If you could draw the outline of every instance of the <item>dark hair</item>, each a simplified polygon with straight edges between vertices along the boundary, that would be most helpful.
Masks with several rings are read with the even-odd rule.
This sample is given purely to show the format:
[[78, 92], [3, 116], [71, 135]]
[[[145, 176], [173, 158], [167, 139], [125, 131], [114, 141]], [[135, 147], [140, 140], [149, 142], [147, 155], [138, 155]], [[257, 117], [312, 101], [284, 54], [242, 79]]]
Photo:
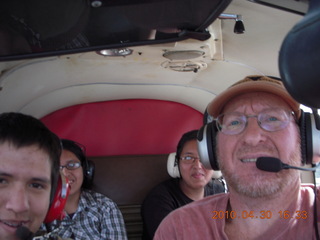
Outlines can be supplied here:
[[180, 160], [181, 153], [186, 142], [193, 140], [196, 140], [197, 138], [198, 130], [193, 130], [188, 132], [187, 132], [183, 134], [177, 146], [176, 155], [176, 160], [177, 162], [179, 158]]
[[61, 139], [63, 150], [67, 150], [71, 152], [80, 160], [83, 171], [83, 178], [84, 176], [83, 182], [81, 187], [89, 189], [91, 186], [91, 181], [87, 178], [87, 174], [88, 162], [85, 151], [85, 146], [84, 146], [77, 142], [67, 139]]
[[51, 182], [52, 186], [51, 191], [51, 195], [50, 199], [53, 200], [54, 194], [57, 186], [59, 174], [60, 159], [61, 151], [61, 145], [60, 140], [57, 135], [50, 131], [41, 121], [37, 119], [32, 116], [20, 113], [9, 112], [0, 114], [0, 144], [7, 142], [18, 148], [36, 145], [42, 150], [48, 153], [51, 163]]

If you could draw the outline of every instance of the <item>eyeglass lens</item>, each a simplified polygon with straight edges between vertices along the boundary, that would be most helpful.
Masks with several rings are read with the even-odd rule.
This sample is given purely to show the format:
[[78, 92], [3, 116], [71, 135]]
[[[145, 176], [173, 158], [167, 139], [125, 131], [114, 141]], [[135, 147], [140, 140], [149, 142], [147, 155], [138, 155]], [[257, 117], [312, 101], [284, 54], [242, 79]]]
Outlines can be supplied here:
[[73, 170], [78, 168], [82, 165], [81, 164], [80, 162], [68, 162], [66, 165], [62, 166], [60, 166], [60, 170], [62, 170], [64, 167], [68, 169], [69, 170]]
[[190, 163], [188, 164], [194, 163], [196, 159], [201, 159], [199, 157], [189, 156], [185, 156], [180, 158], [184, 163]]
[[258, 125], [263, 129], [270, 132], [277, 131], [283, 129], [288, 125], [290, 117], [290, 112], [285, 110], [275, 108], [277, 109], [267, 109], [261, 112], [257, 115], [246, 115], [242, 113], [236, 112], [227, 113], [219, 115], [216, 120], [217, 128], [223, 133], [229, 135], [233, 135], [241, 133], [246, 127], [248, 123], [248, 118], [254, 117], [257, 118]]

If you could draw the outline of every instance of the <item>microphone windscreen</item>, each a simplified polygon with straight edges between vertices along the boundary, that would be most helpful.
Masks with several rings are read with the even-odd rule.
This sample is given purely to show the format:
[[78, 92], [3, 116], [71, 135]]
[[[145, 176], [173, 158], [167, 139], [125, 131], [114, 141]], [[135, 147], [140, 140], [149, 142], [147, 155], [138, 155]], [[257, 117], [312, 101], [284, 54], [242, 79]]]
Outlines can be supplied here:
[[256, 164], [257, 168], [264, 171], [273, 172], [278, 172], [283, 169], [283, 164], [279, 159], [271, 157], [259, 157], [256, 162]]
[[18, 227], [16, 231], [16, 236], [19, 238], [17, 239], [26, 240], [32, 240], [33, 236], [33, 234], [27, 227], [21, 226], [19, 227]]

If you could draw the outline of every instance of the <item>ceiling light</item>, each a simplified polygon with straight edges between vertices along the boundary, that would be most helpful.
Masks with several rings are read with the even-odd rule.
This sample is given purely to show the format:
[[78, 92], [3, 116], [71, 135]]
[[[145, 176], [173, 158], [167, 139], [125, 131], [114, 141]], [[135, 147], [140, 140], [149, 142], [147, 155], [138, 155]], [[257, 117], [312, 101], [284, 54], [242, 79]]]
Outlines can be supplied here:
[[91, 6], [95, 8], [103, 6], [102, 5], [102, 1], [100, 0], [92, 0], [91, 2]]
[[131, 49], [123, 48], [119, 48], [121, 49], [106, 49], [98, 51], [97, 50], [97, 54], [105, 56], [127, 56], [132, 54], [133, 50]]

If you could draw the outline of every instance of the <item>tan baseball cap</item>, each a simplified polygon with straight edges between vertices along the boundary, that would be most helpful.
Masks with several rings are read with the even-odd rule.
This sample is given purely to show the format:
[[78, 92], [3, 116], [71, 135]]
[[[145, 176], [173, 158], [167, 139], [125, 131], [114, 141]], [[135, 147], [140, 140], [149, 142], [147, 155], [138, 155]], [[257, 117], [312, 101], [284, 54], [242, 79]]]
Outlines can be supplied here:
[[301, 114], [300, 105], [298, 102], [291, 97], [285, 88], [281, 80], [275, 78], [271, 78], [266, 76], [254, 75], [250, 75], [232, 85], [227, 89], [221, 93], [217, 96], [208, 104], [207, 109], [208, 114], [215, 118], [220, 114], [226, 104], [233, 98], [237, 96], [245, 93], [256, 92], [264, 92], [271, 93], [280, 97], [290, 106], [299, 120]]

